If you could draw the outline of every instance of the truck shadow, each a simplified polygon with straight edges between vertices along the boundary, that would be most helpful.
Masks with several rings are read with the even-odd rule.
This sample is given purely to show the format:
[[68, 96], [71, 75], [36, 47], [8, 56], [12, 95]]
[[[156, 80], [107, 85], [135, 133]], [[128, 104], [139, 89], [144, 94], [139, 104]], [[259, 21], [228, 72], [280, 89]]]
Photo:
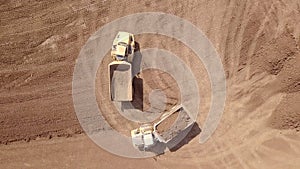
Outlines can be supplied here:
[[166, 147], [167, 147], [165, 143], [158, 142], [157, 144], [156, 142], [156, 145], [144, 151], [154, 152], [153, 153], [157, 155], [161, 155], [164, 154]]
[[132, 75], [133, 77], [136, 76], [140, 73], [141, 69], [142, 55], [139, 49], [139, 44], [136, 42], [135, 41], [136, 46], [135, 53], [134, 51], [133, 57], [131, 62], [132, 66]]
[[[187, 144], [194, 138], [198, 135], [200, 134], [201, 130], [198, 124], [196, 123], [194, 123], [194, 124], [190, 126], [181, 132], [175, 137], [167, 143], [167, 145], [168, 149], [172, 152], [176, 151], [182, 147], [183, 146]], [[177, 141], [181, 139], [181, 138], [185, 138], [180, 141]]]
[[136, 109], [141, 110], [139, 111], [143, 111], [143, 79], [135, 76], [133, 79], [133, 100], [131, 102], [132, 106]]

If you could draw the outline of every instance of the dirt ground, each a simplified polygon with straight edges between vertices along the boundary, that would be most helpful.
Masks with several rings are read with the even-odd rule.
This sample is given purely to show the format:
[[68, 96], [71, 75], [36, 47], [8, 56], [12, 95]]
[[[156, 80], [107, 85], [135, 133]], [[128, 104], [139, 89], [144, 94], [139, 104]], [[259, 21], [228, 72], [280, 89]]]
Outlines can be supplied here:
[[[152, 1], [91, 1], [87, 0], [77, 1], [25, 1], [0, 1], [0, 144], [0, 168], [170, 168], [174, 169], [187, 168], [202, 168], [206, 169], [223, 168], [274, 168], [300, 168], [300, 106], [299, 102], [300, 92], [300, 0], [291, 1], [271, 0], [264, 1], [228, 0]], [[225, 69], [227, 80], [227, 97], [225, 109], [222, 119], [215, 133], [205, 144], [198, 144], [198, 136], [179, 149], [154, 158], [144, 159], [130, 159], [118, 157], [107, 152], [98, 147], [83, 134], [74, 110], [72, 100], [72, 75], [76, 59], [82, 47], [90, 36], [103, 25], [125, 15], [147, 11], [157, 11], [173, 14], [191, 22], [204, 32], [218, 51]], [[144, 34], [135, 37], [142, 49], [154, 47], [168, 50], [180, 57], [190, 68], [196, 77], [201, 98], [200, 115], [197, 121], [201, 127], [206, 117], [210, 104], [210, 85], [207, 73], [202, 63], [189, 48], [177, 40], [159, 35]], [[157, 71], [143, 72], [143, 93], [144, 110], [149, 107], [148, 94], [152, 89], [161, 88], [166, 94], [168, 107], [180, 102], [176, 89], [176, 82], [166, 75]], [[121, 118], [107, 98], [108, 93], [106, 77], [100, 82], [96, 99], [102, 112], [113, 112], [104, 116], [116, 130], [124, 133], [138, 125]], [[111, 59], [108, 54], [100, 65], [98, 77], [106, 68]], [[117, 123], [125, 125], [118, 127]]]

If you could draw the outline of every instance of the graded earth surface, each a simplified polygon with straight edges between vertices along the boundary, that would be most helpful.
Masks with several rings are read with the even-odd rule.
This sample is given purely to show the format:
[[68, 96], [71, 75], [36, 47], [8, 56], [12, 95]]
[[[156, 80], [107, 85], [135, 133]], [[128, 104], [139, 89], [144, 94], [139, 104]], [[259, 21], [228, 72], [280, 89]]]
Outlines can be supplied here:
[[[253, 1], [239, 0], [194, 0], [182, 1], [178, 0], [126, 1], [102, 0], [60, 1], [56, 0], [42, 1], [16, 0], [16, 1], [0, 1], [0, 168], [146, 168], [164, 168], [173, 169], [190, 168], [217, 169], [222, 168], [235, 169], [280, 169], [285, 168], [300, 169], [300, 4], [299, 0], [284, 1], [280, 0]], [[90, 36], [104, 25], [121, 17], [140, 12], [162, 12], [174, 15], [189, 21], [204, 33], [214, 46], [223, 64], [226, 77], [226, 100], [224, 112], [218, 127], [209, 140], [203, 144], [199, 144], [199, 133], [189, 135], [185, 144], [176, 150], [153, 158], [141, 159], [124, 158], [110, 153], [100, 148], [87, 137], [80, 125], [74, 109], [72, 95], [72, 81], [74, 68], [80, 51]], [[191, 69], [196, 79], [201, 100], [197, 122], [201, 130], [209, 110], [211, 98], [210, 80], [204, 65], [190, 48], [176, 39], [156, 34], [142, 34], [134, 37], [141, 49], [154, 48], [164, 49], [175, 54]], [[142, 96], [133, 102], [133, 106], [146, 112], [150, 107], [150, 95], [152, 90], [164, 91], [166, 98], [166, 110], [180, 103], [180, 95], [175, 79], [166, 73], [156, 70], [145, 70], [140, 73], [141, 80], [134, 80], [133, 84], [144, 87], [137, 88], [134, 95]], [[109, 98], [108, 86], [107, 65], [112, 61], [109, 52], [99, 65], [95, 83], [97, 87], [96, 94], [98, 105], [108, 123], [120, 133], [129, 135], [130, 130], [139, 125], [120, 115]]]

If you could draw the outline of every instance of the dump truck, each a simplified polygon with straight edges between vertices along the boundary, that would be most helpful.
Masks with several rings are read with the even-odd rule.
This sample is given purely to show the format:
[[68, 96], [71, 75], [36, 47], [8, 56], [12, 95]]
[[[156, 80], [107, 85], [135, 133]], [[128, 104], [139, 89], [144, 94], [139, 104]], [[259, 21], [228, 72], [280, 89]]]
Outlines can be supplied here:
[[108, 65], [109, 79], [109, 92], [111, 97], [109, 98], [113, 101], [132, 101], [132, 66], [130, 62], [128, 60], [129, 55], [133, 55], [135, 47], [134, 36], [133, 34], [126, 32], [118, 32], [113, 42], [113, 43], [111, 51], [111, 56], [113, 61]]
[[140, 128], [132, 130], [131, 133], [132, 142], [134, 146], [134, 147], [145, 150], [150, 148], [156, 145], [158, 142], [167, 144], [171, 141], [182, 132], [194, 124], [195, 122], [191, 117], [189, 112], [185, 109], [183, 105], [178, 105], [173, 107], [170, 111], [163, 113], [159, 120], [152, 125], [150, 124], [143, 124]]

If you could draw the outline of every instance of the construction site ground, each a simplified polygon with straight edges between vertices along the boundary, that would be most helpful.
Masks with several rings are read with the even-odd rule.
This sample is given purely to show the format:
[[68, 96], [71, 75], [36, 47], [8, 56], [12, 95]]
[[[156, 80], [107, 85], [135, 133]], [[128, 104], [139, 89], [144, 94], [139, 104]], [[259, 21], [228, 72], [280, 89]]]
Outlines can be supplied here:
[[[285, 168], [294, 169], [300, 168], [300, 68], [300, 29], [300, 0], [291, 1], [271, 0], [263, 1], [225, 0], [155, 1], [75, 1], [29, 1], [0, 1], [0, 148], [0, 168], [168, 168], [173, 169], [192, 168], [218, 169], [216, 168], [258, 169], [262, 168], [279, 169]], [[109, 153], [95, 145], [84, 133], [75, 114], [72, 99], [72, 76], [76, 60], [82, 47], [90, 36], [102, 26], [120, 17], [139, 12], [149, 12], [149, 11], [169, 13], [190, 21], [206, 35], [215, 47], [222, 61], [226, 75], [227, 95], [224, 112], [217, 129], [209, 140], [203, 144], [199, 144], [197, 135], [179, 149], [154, 158], [142, 159], [132, 159], [120, 157]], [[197, 80], [201, 104], [197, 121], [200, 127], [204, 123], [210, 106], [211, 96], [210, 82], [204, 66], [192, 50], [179, 41], [162, 35], [143, 34], [135, 36], [141, 49], [152, 48], [161, 48], [176, 54], [193, 72]], [[95, 83], [97, 87], [96, 94], [99, 107], [105, 118], [114, 129], [124, 134], [129, 134], [130, 130], [139, 126], [120, 115], [109, 98], [107, 71], [107, 65], [112, 61], [109, 52], [100, 65]], [[141, 74], [143, 86], [138, 90], [143, 93], [136, 104], [143, 105], [144, 111], [149, 108], [149, 94], [152, 89], [161, 89], [167, 96], [167, 110], [180, 102], [180, 94], [175, 80], [166, 73], [156, 70], [144, 70]]]

